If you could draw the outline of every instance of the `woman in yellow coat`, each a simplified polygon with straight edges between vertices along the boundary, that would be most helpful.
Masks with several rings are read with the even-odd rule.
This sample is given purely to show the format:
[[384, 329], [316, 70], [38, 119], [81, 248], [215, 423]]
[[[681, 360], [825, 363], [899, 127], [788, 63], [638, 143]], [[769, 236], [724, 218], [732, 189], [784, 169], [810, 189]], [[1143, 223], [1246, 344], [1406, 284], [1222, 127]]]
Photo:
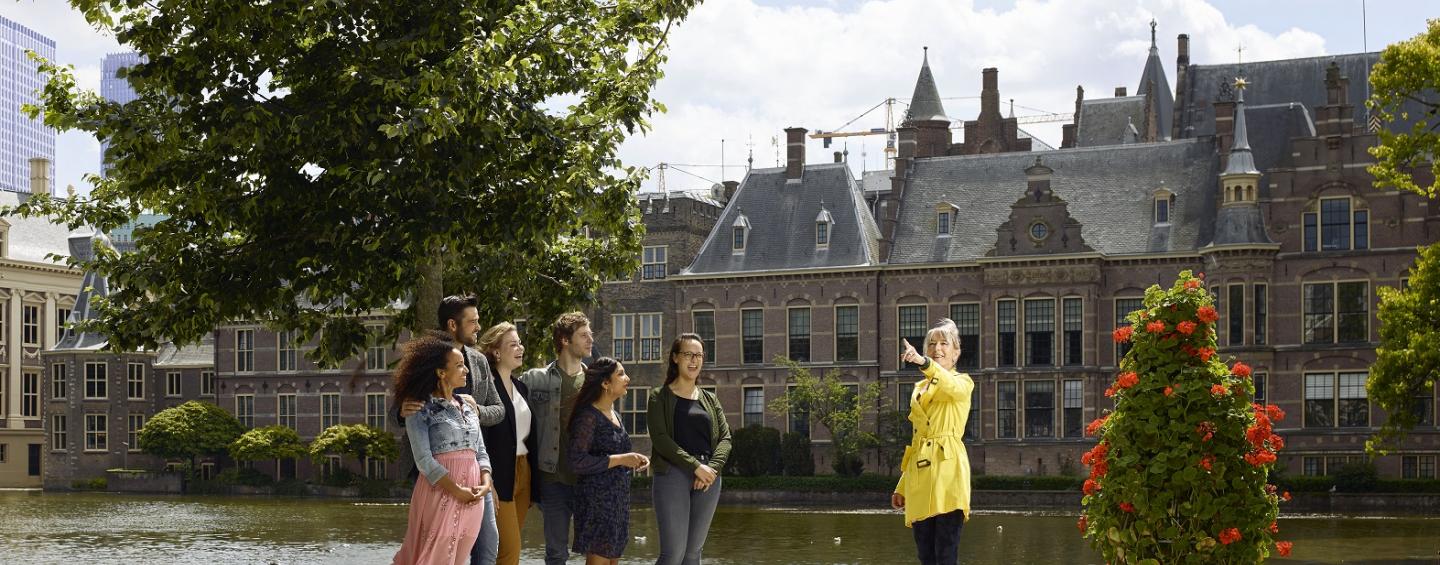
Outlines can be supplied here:
[[916, 384], [911, 398], [909, 419], [914, 429], [912, 444], [906, 448], [902, 464], [902, 473], [891, 500], [892, 508], [904, 509], [906, 526], [912, 528], [920, 562], [925, 565], [938, 564], [954, 565], [958, 559], [958, 545], [961, 529], [970, 512], [970, 465], [962, 438], [969, 413], [974, 382], [969, 375], [954, 371], [960, 352], [958, 329], [950, 319], [943, 319], [927, 332], [925, 346], [927, 356], [920, 356], [909, 343], [903, 340], [902, 362], [919, 366], [925, 378]]

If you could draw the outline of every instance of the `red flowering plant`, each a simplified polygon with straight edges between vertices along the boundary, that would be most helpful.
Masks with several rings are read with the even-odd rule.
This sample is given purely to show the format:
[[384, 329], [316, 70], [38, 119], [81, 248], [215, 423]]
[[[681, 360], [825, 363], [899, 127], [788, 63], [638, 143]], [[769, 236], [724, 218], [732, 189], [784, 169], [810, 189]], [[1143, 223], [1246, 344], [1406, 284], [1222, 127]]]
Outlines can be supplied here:
[[1076, 526], [1108, 563], [1256, 563], [1278, 550], [1288, 554], [1292, 544], [1275, 541], [1279, 496], [1266, 479], [1284, 442], [1273, 431], [1274, 423], [1285, 416], [1277, 407], [1252, 404], [1254, 389], [1249, 365], [1228, 366], [1217, 357], [1214, 325], [1218, 320], [1211, 296], [1198, 278], [1185, 270], [1170, 290], [1154, 286], [1146, 291], [1143, 309], [1130, 314], [1127, 319], [1140, 332], [1124, 326], [1113, 333], [1114, 341], [1132, 344], [1107, 392], [1115, 404], [1114, 410], [1085, 429], [1099, 441], [1081, 460], [1091, 468], [1084, 487], [1084, 511]]

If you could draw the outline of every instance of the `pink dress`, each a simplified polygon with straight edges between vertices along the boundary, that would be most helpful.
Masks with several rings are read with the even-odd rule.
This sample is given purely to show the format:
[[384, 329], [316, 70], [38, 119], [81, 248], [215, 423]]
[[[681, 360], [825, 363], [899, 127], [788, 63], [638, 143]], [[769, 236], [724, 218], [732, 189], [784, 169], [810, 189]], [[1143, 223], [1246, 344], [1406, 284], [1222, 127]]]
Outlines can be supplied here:
[[[431, 485], [423, 474], [418, 477], [412, 495], [408, 517], [408, 527], [402, 547], [392, 561], [396, 565], [427, 564], [466, 565], [470, 562], [471, 551], [482, 525], [484, 513], [483, 499], [473, 504], [462, 503], [439, 487]], [[435, 460], [447, 469], [451, 478], [460, 486], [478, 484], [481, 470], [473, 450], [466, 449], [442, 453], [434, 456]]]

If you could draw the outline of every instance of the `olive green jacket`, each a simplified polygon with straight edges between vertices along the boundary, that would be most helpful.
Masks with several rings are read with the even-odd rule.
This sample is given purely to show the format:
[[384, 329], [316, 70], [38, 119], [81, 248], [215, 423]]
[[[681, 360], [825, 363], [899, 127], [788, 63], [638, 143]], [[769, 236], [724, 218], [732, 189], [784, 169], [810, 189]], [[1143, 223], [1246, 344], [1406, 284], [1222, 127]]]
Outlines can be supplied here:
[[[652, 446], [651, 465], [655, 474], [664, 474], [672, 465], [691, 473], [702, 463], [682, 449], [674, 440], [674, 419], [677, 397], [665, 386], [653, 388], [648, 400], [647, 423]], [[711, 444], [715, 447], [707, 464], [718, 473], [722, 472], [731, 450], [731, 432], [724, 412], [716, 395], [701, 388], [699, 401], [711, 420]]]

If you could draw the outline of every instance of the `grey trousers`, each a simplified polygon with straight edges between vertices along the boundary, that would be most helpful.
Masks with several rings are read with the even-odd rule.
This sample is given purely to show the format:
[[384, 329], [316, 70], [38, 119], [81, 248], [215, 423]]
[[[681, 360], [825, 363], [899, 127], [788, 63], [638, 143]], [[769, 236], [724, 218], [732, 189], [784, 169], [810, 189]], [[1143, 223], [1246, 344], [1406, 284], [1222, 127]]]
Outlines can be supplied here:
[[665, 472], [655, 476], [652, 482], [652, 497], [659, 531], [660, 551], [656, 565], [700, 565], [703, 547], [720, 497], [722, 479], [718, 477], [709, 490], [692, 490], [694, 475], [675, 466]]
[[543, 531], [546, 545], [544, 562], [548, 565], [563, 565], [570, 554], [569, 542], [571, 533], [574, 498], [574, 487], [560, 482], [542, 479], [540, 487], [541, 493], [540, 502], [543, 520]]
[[495, 565], [497, 558], [499, 542], [499, 536], [495, 513], [496, 500], [493, 490], [486, 494], [486, 498], [484, 502], [484, 513], [481, 529], [475, 544], [472, 548], [470, 565]]

